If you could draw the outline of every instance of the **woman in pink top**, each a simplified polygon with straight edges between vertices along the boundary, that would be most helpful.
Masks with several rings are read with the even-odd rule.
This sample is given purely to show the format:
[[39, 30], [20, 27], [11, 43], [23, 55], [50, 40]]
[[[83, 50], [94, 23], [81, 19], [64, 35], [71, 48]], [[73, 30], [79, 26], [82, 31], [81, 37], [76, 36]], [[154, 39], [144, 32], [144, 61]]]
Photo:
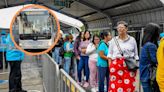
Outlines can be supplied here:
[[89, 31], [85, 31], [84, 34], [83, 42], [82, 40], [80, 43], [79, 49], [81, 53], [80, 56], [80, 60], [78, 64], [78, 78], [79, 82], [77, 82], [81, 85], [82, 85], [81, 80], [81, 73], [84, 66], [84, 68], [86, 77], [86, 81], [83, 86], [84, 87], [88, 87], [89, 85], [88, 81], [89, 79], [89, 73], [88, 60], [89, 58], [87, 54], [86, 53], [86, 49], [90, 42], [91, 35]]

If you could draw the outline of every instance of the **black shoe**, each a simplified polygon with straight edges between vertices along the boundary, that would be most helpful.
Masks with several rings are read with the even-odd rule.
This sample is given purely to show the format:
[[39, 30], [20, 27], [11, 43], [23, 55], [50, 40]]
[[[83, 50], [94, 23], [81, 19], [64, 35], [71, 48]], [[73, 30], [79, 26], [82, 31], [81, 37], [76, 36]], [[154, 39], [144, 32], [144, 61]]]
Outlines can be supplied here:
[[17, 91], [20, 92], [28, 92], [25, 90], [19, 90], [21, 91]]

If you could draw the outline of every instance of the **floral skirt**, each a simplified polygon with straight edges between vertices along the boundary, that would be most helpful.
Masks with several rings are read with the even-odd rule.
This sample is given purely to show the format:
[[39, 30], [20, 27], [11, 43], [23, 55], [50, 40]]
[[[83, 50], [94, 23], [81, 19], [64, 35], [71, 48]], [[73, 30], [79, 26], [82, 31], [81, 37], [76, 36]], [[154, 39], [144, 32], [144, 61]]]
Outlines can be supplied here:
[[114, 60], [113, 59], [109, 67], [110, 73], [110, 77], [109, 88], [108, 92], [134, 92], [135, 88], [135, 80], [136, 72], [130, 71], [128, 70], [123, 58], [118, 58]]

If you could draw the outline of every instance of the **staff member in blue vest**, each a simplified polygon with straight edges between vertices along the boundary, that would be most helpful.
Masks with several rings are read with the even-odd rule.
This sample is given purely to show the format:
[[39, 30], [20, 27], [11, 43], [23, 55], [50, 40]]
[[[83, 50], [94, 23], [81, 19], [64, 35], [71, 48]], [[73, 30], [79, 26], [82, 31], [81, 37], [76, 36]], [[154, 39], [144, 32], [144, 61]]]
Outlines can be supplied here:
[[5, 63], [5, 67], [7, 70], [8, 65], [6, 61], [6, 56], [5, 58], [6, 50], [6, 46], [5, 48], [6, 42], [6, 32], [7, 31], [3, 30], [1, 32], [0, 40], [1, 38], [0, 44], [1, 48], [0, 46], [0, 69], [4, 68], [3, 67], [3, 59]]
[[21, 76], [22, 78], [21, 71], [21, 63], [24, 58], [24, 53], [17, 49], [16, 48], [10, 37], [10, 34], [8, 34], [6, 40], [7, 47], [6, 52], [6, 59], [9, 63], [10, 67], [9, 84], [9, 92], [28, 92], [24, 90], [22, 89]]

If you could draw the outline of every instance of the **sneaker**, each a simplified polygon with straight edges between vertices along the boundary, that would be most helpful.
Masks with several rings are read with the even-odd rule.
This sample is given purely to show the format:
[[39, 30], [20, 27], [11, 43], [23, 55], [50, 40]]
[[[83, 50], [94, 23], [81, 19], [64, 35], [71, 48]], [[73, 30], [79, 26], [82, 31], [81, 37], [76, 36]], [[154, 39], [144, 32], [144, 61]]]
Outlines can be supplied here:
[[84, 84], [81, 82], [76, 82], [81, 86]]
[[83, 86], [85, 88], [89, 86], [89, 83], [87, 82], [85, 82]]
[[28, 91], [21, 89], [23, 90], [18, 91], [21, 92], [26, 92]]
[[91, 92], [96, 92], [96, 90], [97, 89], [93, 88], [92, 87]]

